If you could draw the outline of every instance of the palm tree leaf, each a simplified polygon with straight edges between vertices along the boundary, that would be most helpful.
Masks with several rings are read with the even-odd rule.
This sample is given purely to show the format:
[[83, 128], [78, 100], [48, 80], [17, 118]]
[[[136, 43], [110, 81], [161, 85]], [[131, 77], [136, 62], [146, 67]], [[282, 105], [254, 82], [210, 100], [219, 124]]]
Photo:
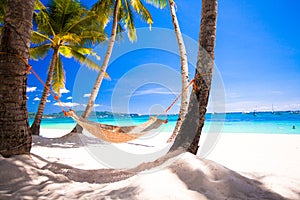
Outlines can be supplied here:
[[30, 55], [31, 59], [38, 60], [38, 59], [42, 59], [46, 56], [48, 52], [51, 48], [51, 45], [49, 44], [45, 44], [43, 45], [42, 45], [30, 48]]
[[102, 31], [98, 31], [93, 29], [89, 29], [81, 32], [80, 36], [81, 40], [80, 44], [83, 45], [89, 45], [93, 44], [100, 43], [106, 40], [107, 38], [106, 34]]
[[106, 25], [108, 22], [113, 13], [113, 9], [115, 2], [115, 0], [98, 0], [92, 7], [91, 11], [96, 13], [99, 16], [101, 16], [101, 18], [100, 22], [104, 23]]
[[141, 16], [143, 20], [147, 22], [150, 26], [150, 28], [153, 23], [153, 20], [151, 15], [150, 13], [140, 0], [132, 0], [131, 3], [132, 6], [135, 11]]
[[31, 43], [36, 44], [42, 44], [48, 41], [50, 41], [51, 43], [52, 39], [48, 37], [48, 36], [33, 30], [32, 29], [31, 39]]
[[146, 3], [153, 5], [158, 8], [162, 9], [166, 7], [167, 3], [167, 0], [145, 0]]
[[125, 10], [126, 14], [124, 18], [124, 22], [128, 30], [128, 36], [130, 40], [131, 41], [135, 41], [136, 39], [136, 32], [134, 22], [133, 14], [132, 10], [127, 1], [128, 0], [125, 0], [124, 3], [121, 8], [123, 8]]
[[37, 11], [46, 10], [46, 8], [43, 3], [39, 0], [35, 0], [34, 3], [34, 10]]
[[7, 0], [0, 0], [0, 23], [1, 25], [4, 21], [4, 17], [6, 10]]
[[74, 33], [65, 33], [65, 34], [60, 37], [59, 37], [61, 41], [65, 42], [64, 43], [66, 42], [72, 44], [80, 44], [80, 43], [82, 39], [80, 36]]
[[73, 57], [71, 48], [67, 46], [61, 46], [59, 49], [59, 53], [65, 57], [68, 58], [72, 58]]
[[[88, 57], [80, 52], [72, 49], [72, 54], [75, 60], [76, 60], [82, 64], [83, 64], [92, 69], [99, 71], [101, 69], [100, 65], [99, 65], [93, 60]], [[110, 79], [110, 78], [107, 72], [105, 72], [105, 78]], [[93, 52], [94, 55], [96, 53], [94, 52]], [[92, 52], [91, 54], [92, 56]]]
[[58, 56], [56, 61], [55, 68], [53, 74], [53, 78], [52, 87], [53, 91], [59, 95], [60, 97], [60, 89], [65, 88], [65, 70], [64, 72], [62, 62], [60, 56]]

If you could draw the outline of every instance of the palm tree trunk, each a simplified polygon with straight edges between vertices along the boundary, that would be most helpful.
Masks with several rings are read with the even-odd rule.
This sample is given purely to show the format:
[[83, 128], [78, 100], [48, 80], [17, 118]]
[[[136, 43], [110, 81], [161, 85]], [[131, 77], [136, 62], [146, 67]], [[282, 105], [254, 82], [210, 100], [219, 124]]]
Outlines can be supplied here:
[[173, 0], [169, 0], [170, 12], [171, 12], [172, 20], [177, 41], [180, 55], [181, 68], [181, 72], [182, 90], [183, 91], [181, 99], [181, 104], [179, 114], [179, 116], [175, 127], [173, 133], [168, 140], [168, 142], [171, 142], [176, 136], [179, 132], [179, 130], [184, 120], [188, 110], [188, 99], [189, 101], [188, 90], [185, 90], [189, 83], [188, 68], [188, 63], [186, 50], [184, 42], [182, 36], [179, 24], [177, 19], [175, 7], [175, 3]]
[[[87, 118], [90, 114], [92, 110], [101, 85], [103, 79], [105, 75], [106, 71], [112, 52], [115, 41], [117, 31], [118, 13], [120, 6], [120, 0], [116, 0], [113, 17], [113, 23], [111, 32], [111, 36], [109, 41], [108, 48], [106, 53], [100, 70], [92, 90], [91, 95], [87, 104], [87, 106], [82, 116], [83, 118]], [[81, 130], [82, 130], [78, 124], [77, 124], [75, 128], [71, 131], [74, 132], [81, 132]]]
[[23, 1], [19, 0], [8, 0], [6, 10], [3, 31], [1, 35], [0, 56], [0, 153], [4, 156], [9, 156], [19, 154], [25, 154], [30, 153], [31, 145], [31, 133], [29, 128], [27, 106], [26, 108], [27, 99], [26, 95], [28, 62], [29, 57], [30, 37], [31, 37], [32, 19], [34, 4], [34, 0]]
[[45, 83], [46, 87], [44, 87], [44, 88], [40, 102], [34, 121], [30, 128], [32, 132], [32, 134], [37, 135], [41, 134], [40, 133], [40, 126], [42, 118], [46, 103], [47, 103], [48, 94], [50, 90], [51, 82], [52, 84], [53, 75], [58, 55], [58, 48], [55, 48], [53, 54], [49, 69], [47, 78]]
[[190, 96], [188, 107], [188, 111], [186, 115], [178, 134], [169, 152], [173, 152], [179, 150], [179, 152], [188, 150], [190, 153], [196, 154], [198, 150], [198, 145], [205, 119], [206, 108], [208, 103], [209, 92], [211, 85], [212, 73], [214, 65], [213, 61], [214, 57], [214, 51], [216, 31], [217, 4], [217, 0], [202, 0], [202, 13], [199, 40], [198, 58], [196, 73], [194, 79], [195, 83], [194, 85], [193, 92]]
[[[211, 85], [213, 69], [214, 67], [214, 53], [216, 34], [217, 9], [217, 0], [202, 0], [202, 11], [200, 31], [197, 67], [195, 78], [195, 86], [194, 88], [197, 99], [199, 103], [199, 122], [197, 132], [191, 144], [188, 149], [188, 151], [194, 154], [197, 154], [199, 142], [202, 130], [205, 120], [205, 116], [207, 109], [208, 102]], [[202, 48], [209, 54], [210, 58], [207, 57], [203, 52]]]

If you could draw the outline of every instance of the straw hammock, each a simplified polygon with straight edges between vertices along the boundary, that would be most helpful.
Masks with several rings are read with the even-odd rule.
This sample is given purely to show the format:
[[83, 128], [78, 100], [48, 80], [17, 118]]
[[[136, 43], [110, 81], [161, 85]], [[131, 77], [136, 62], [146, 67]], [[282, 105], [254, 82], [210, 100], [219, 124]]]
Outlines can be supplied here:
[[167, 120], [162, 120], [151, 116], [149, 120], [146, 122], [138, 126], [117, 126], [104, 124], [93, 122], [83, 118], [83, 117], [76, 115], [76, 114], [73, 110], [69, 110], [71, 111], [68, 111], [68, 116], [72, 117], [82, 128], [87, 130], [90, 133], [96, 137], [102, 140], [112, 143], [125, 143], [132, 140], [136, 139], [156, 129], [157, 129], [163, 124], [167, 123]]

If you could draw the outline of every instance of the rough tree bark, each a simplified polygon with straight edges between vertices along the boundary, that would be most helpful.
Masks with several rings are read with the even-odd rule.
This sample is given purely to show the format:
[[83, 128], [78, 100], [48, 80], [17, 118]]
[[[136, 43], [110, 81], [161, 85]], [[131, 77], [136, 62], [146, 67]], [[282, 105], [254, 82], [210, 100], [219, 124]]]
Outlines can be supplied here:
[[8, 0], [4, 22], [3, 31], [1, 35], [0, 56], [0, 153], [6, 157], [18, 154], [26, 154], [30, 153], [31, 145], [31, 133], [29, 128], [27, 106], [26, 108], [27, 98], [26, 94], [27, 80], [28, 60], [30, 56], [29, 52], [34, 4], [34, 0]]
[[178, 135], [175, 140], [170, 150], [172, 152], [180, 149], [182, 151], [188, 151], [194, 154], [197, 154], [199, 142], [201, 134], [205, 119], [206, 110], [208, 102], [209, 94], [211, 86], [212, 76], [214, 65], [214, 52], [216, 33], [217, 4], [217, 0], [202, 0], [202, 10], [200, 30], [197, 62], [196, 73], [194, 78], [195, 84], [194, 83], [193, 93], [191, 94], [188, 108], [188, 112], [183, 122], [180, 130]]

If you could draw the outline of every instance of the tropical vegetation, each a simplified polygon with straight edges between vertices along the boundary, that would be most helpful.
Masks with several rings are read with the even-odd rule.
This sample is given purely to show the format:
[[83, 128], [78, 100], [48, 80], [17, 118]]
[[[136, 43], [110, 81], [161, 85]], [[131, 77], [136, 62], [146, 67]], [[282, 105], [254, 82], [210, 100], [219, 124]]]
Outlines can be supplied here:
[[[91, 112], [93, 108], [95, 100], [97, 96], [104, 76], [111, 56], [116, 37], [117, 32], [123, 31], [126, 27], [128, 32], [128, 36], [131, 41], [134, 41], [136, 38], [136, 32], [134, 18], [134, 13], [140, 16], [142, 20], [146, 21], [151, 28], [153, 21], [151, 14], [140, 0], [100, 0], [93, 6], [92, 10], [99, 13], [100, 16], [102, 12], [103, 13], [112, 13], [112, 19], [113, 19], [111, 32], [109, 41], [106, 53], [100, 70], [91, 93], [87, 106], [84, 113], [82, 117], [87, 118]], [[146, 2], [156, 6], [162, 8], [166, 6], [165, 0], [148, 0]]]
[[48, 74], [35, 119], [31, 127], [32, 133], [39, 135], [41, 121], [51, 85], [53, 90], [53, 91], [60, 95], [60, 89], [64, 89], [65, 79], [65, 73], [61, 57], [72, 58], [81, 63], [93, 69], [99, 70], [100, 66], [92, 59], [88, 58], [87, 56], [92, 55], [98, 58], [98, 56], [92, 51], [91, 44], [99, 43], [105, 39], [104, 28], [106, 21], [94, 12], [87, 9], [82, 6], [79, 1], [71, 0], [51, 0], [47, 7], [40, 3], [36, 6], [38, 10], [34, 12], [34, 23], [38, 29], [33, 32], [31, 41], [33, 45], [30, 51], [31, 59], [41, 59], [51, 52], [52, 52], [52, 59], [48, 70]]

